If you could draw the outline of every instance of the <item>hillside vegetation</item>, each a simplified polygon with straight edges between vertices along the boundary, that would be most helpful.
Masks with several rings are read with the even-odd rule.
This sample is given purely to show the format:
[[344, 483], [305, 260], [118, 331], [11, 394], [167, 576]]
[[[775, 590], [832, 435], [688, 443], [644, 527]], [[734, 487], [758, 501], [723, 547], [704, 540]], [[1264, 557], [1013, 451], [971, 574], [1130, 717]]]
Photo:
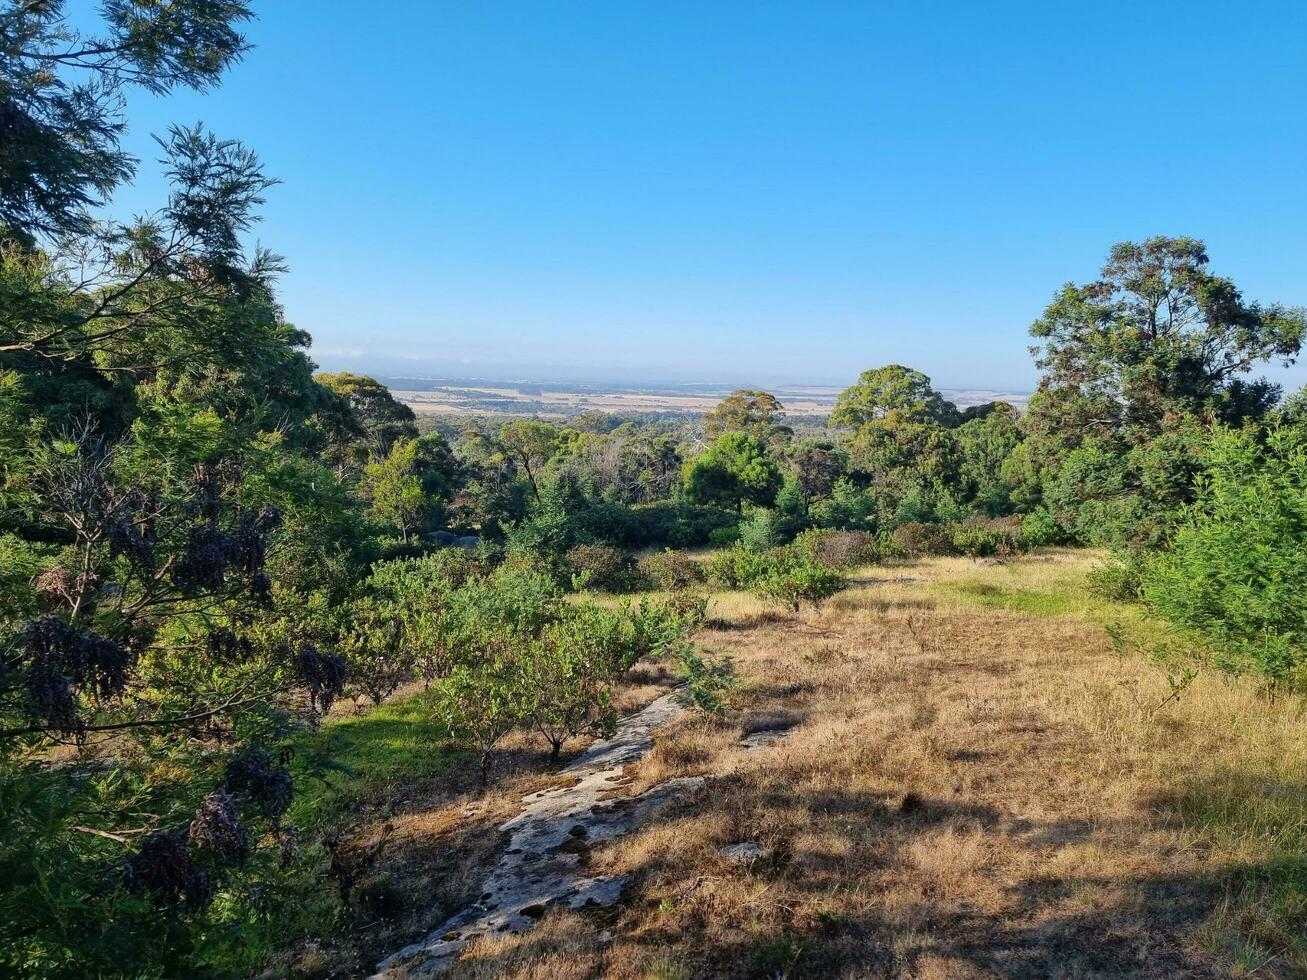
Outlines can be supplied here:
[[[524, 791], [568, 783], [560, 768], [635, 710], [673, 689], [684, 710], [631, 775], [629, 793], [687, 772], [712, 776], [707, 789], [604, 847], [569, 846], [593, 868], [632, 876], [619, 901], [595, 914], [531, 908], [540, 928], [471, 950], [455, 969], [473, 974], [678, 976], [1274, 973], [1304, 971], [1302, 704], [1307, 675], [1302, 578], [1307, 556], [1307, 400], [1256, 376], [1266, 363], [1294, 361], [1307, 329], [1303, 310], [1245, 297], [1194, 238], [1161, 236], [1111, 246], [1098, 279], [1061, 287], [1030, 327], [1041, 384], [1023, 411], [1001, 402], [958, 408], [921, 372], [898, 363], [869, 368], [836, 397], [827, 425], [796, 426], [774, 393], [740, 388], [695, 420], [580, 414], [559, 426], [534, 417], [424, 425], [374, 377], [316, 370], [309, 333], [288, 321], [277, 297], [282, 259], [250, 243], [270, 177], [249, 147], [196, 126], [160, 135], [169, 189], [154, 211], [119, 222], [104, 204], [137, 170], [120, 141], [132, 97], [217, 86], [247, 48], [241, 0], [108, 3], [74, 31], [59, 0], [0, 3], [0, 662], [0, 973], [21, 978], [357, 976], [473, 899]], [[768, 752], [745, 756], [740, 735], [780, 727], [792, 733]], [[717, 846], [754, 843], [763, 855], [749, 867], [722, 865]]]

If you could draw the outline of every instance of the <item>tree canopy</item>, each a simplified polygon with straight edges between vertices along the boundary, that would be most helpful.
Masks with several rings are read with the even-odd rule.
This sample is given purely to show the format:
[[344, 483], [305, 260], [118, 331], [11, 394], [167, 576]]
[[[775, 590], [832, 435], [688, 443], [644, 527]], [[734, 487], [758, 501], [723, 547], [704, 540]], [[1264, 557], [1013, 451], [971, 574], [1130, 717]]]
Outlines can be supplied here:
[[704, 415], [704, 434], [711, 441], [729, 432], [742, 432], [766, 441], [781, 435], [790, 435], [790, 430], [781, 424], [784, 417], [784, 407], [774, 395], [762, 390], [736, 389]]
[[1031, 328], [1037, 364], [1044, 373], [1037, 398], [1031, 400], [1032, 425], [1118, 435], [1133, 443], [1160, 433], [1167, 417], [1206, 415], [1232, 422], [1263, 415], [1275, 401], [1279, 390], [1265, 380], [1244, 381], [1240, 376], [1269, 359], [1291, 364], [1298, 353], [1307, 327], [1307, 312], [1274, 304], [1265, 306], [1245, 299], [1232, 281], [1209, 272], [1206, 246], [1198, 239], [1158, 237], [1140, 243], [1123, 242], [1113, 246], [1099, 279], [1083, 285], [1066, 284]]
[[168, 3], [110, 0], [100, 6], [102, 22], [99, 32], [83, 33], [69, 27], [62, 0], [13, 3], [0, 12], [0, 180], [0, 226], [29, 241], [36, 237], [88, 232], [92, 226], [91, 209], [103, 203], [113, 189], [134, 174], [136, 161], [120, 148], [120, 140], [125, 128], [125, 90], [134, 86], [159, 95], [178, 85], [202, 90], [217, 83], [223, 73], [249, 49], [238, 27], [252, 15], [242, 0], [174, 0]]

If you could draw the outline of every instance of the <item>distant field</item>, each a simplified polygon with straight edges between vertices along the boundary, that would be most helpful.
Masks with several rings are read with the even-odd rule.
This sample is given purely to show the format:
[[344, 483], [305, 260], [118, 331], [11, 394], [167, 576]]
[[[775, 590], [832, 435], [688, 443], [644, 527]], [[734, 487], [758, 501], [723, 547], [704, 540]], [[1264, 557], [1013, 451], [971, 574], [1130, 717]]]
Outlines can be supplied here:
[[[420, 380], [409, 378], [385, 379], [395, 396], [421, 415], [473, 415], [497, 414], [567, 418], [585, 411], [626, 414], [642, 413], [696, 416], [705, 413], [732, 390], [732, 386], [706, 385], [651, 386], [593, 385], [559, 383], [450, 380]], [[796, 417], [818, 417], [829, 413], [841, 388], [817, 386], [776, 386], [767, 388], [781, 400], [788, 415]], [[944, 390], [944, 396], [962, 408], [998, 399], [1024, 408], [1028, 395], [984, 390]]]

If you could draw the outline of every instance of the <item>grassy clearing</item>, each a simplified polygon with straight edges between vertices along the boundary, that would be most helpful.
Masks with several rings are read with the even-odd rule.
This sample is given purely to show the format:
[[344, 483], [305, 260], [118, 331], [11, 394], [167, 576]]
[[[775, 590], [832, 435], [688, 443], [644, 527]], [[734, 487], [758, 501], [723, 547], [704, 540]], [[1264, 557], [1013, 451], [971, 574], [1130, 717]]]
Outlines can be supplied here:
[[[1303, 768], [1307, 755], [1300, 702], [1269, 702], [1252, 682], [1204, 673], [1174, 702], [1163, 672], [1142, 657], [1116, 653], [1103, 625], [1120, 622], [1142, 638], [1153, 628], [1134, 609], [1089, 595], [1084, 578], [1096, 555], [1054, 550], [998, 566], [947, 558], [861, 572], [866, 585], [834, 598], [818, 614], [780, 615], [747, 594], [714, 595], [704, 645], [733, 657], [744, 681], [725, 723], [686, 718], [669, 728], [636, 773], [636, 789], [679, 774], [729, 772], [655, 824], [589, 854], [595, 873], [632, 873], [635, 883], [621, 909], [598, 915], [551, 914], [537, 933], [478, 946], [455, 975], [524, 977], [1013, 976], [1297, 975], [1307, 970], [1302, 897]], [[780, 713], [796, 724], [790, 739], [772, 755], [741, 758], [735, 740]], [[745, 840], [763, 844], [769, 856], [749, 869], [720, 859], [718, 847]]]
[[[1053, 976], [1294, 976], [1307, 974], [1307, 727], [1300, 699], [1269, 700], [1255, 683], [1205, 671], [1174, 701], [1163, 671], [1141, 656], [1116, 652], [1103, 626], [1120, 622], [1142, 638], [1153, 628], [1131, 607], [1094, 598], [1084, 585], [1095, 554], [1058, 550], [999, 565], [945, 558], [862, 571], [857, 586], [814, 611], [791, 617], [739, 592], [713, 595], [702, 645], [732, 658], [743, 680], [724, 721], [685, 716], [659, 735], [653, 753], [632, 772], [631, 793], [678, 775], [721, 773], [708, 788], [629, 837], [588, 852], [590, 871], [634, 876], [621, 907], [592, 914], [550, 912], [534, 933], [475, 945], [452, 975], [472, 977], [739, 977], [889, 975], [910, 977]], [[333, 724], [320, 738], [350, 737], [344, 755], [352, 774], [331, 777], [313, 803], [325, 814], [356, 814], [351, 841], [364, 854], [390, 823], [389, 841], [366, 874], [392, 884], [394, 895], [350, 911], [349, 938], [359, 972], [469, 899], [497, 851], [493, 826], [514, 810], [520, 793], [551, 778], [527, 740], [509, 744], [498, 781], [468, 812], [476, 793], [454, 756], [427, 754], [419, 698]], [[776, 750], [743, 754], [736, 743], [743, 732], [790, 725], [792, 736]], [[721, 859], [717, 849], [743, 840], [762, 844], [768, 856], [747, 869]], [[628, 708], [666, 687], [656, 670], [631, 685]]]

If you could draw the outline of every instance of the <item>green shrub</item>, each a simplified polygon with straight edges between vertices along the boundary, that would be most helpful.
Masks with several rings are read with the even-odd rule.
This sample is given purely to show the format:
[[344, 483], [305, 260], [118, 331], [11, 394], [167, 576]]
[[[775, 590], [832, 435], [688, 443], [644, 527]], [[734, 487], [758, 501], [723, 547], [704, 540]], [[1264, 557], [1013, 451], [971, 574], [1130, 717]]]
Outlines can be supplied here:
[[676, 671], [685, 684], [679, 696], [682, 703], [705, 713], [719, 716], [725, 713], [727, 693], [739, 682], [728, 658], [705, 656], [697, 651], [693, 644], [685, 643], [677, 649]]
[[910, 558], [954, 554], [953, 530], [947, 525], [917, 522], [909, 522], [900, 525], [892, 531], [891, 540], [895, 549], [904, 556]]
[[522, 712], [550, 746], [551, 759], [557, 759], [567, 738], [583, 735], [608, 736], [615, 728], [617, 713], [611, 701], [611, 685], [631, 666], [639, 652], [634, 643], [635, 630], [622, 614], [596, 605], [566, 606], [558, 620], [547, 625], [538, 641], [527, 646], [521, 657], [519, 680], [522, 686]]
[[776, 511], [760, 507], [750, 509], [739, 525], [739, 544], [754, 551], [763, 551], [785, 543]]
[[364, 694], [376, 705], [381, 703], [416, 672], [416, 663], [410, 648], [404, 641], [404, 629], [399, 605], [391, 602], [364, 596], [337, 608], [336, 650], [344, 659], [348, 670], [350, 691], [356, 698]]
[[705, 581], [706, 574], [702, 565], [682, 551], [668, 550], [646, 556], [639, 560], [638, 567], [640, 575], [659, 590], [673, 592], [686, 589]]
[[813, 529], [802, 533], [795, 539], [795, 546], [812, 559], [833, 568], [846, 570], [878, 562], [882, 556], [882, 550], [875, 535], [866, 531], [843, 531], [832, 529]]
[[973, 517], [964, 522], [950, 525], [953, 553], [972, 557], [992, 555], [1008, 556], [1024, 550], [1025, 545], [1022, 533], [1022, 519]]
[[1263, 446], [1253, 430], [1215, 430], [1203, 472], [1197, 482], [1195, 503], [1185, 510], [1166, 551], [1145, 563], [1141, 591], [1150, 608], [1205, 643], [1214, 664], [1225, 670], [1256, 673], [1278, 683], [1302, 686], [1307, 679], [1307, 515], [1307, 444], [1301, 431], [1285, 428], [1270, 430]]
[[779, 602], [797, 613], [805, 601], [817, 607], [825, 599], [848, 587], [843, 573], [821, 563], [791, 552], [788, 558], [772, 561], [765, 571], [755, 577], [748, 587], [755, 594], [767, 600]]
[[1028, 547], [1035, 547], [1064, 544], [1068, 542], [1068, 536], [1058, 523], [1051, 512], [1046, 507], [1039, 507], [1024, 517], [1022, 525], [1022, 536]]
[[713, 553], [709, 560], [709, 578], [716, 585], [727, 589], [748, 588], [755, 578], [769, 567], [768, 552], [757, 552], [740, 545]]
[[1114, 556], [1091, 570], [1088, 575], [1089, 588], [1095, 594], [1113, 601], [1126, 602], [1139, 601], [1142, 582], [1143, 562], [1140, 556], [1129, 553], [1122, 553]]
[[738, 515], [729, 510], [680, 502], [661, 502], [620, 509], [619, 518], [610, 527], [608, 535], [613, 542], [629, 548], [665, 547], [680, 548], [696, 547], [711, 543], [722, 543], [723, 537], [729, 538], [732, 530], [738, 521]]
[[590, 588], [605, 592], [616, 593], [631, 591], [637, 584], [634, 563], [630, 555], [620, 549], [607, 545], [586, 544], [575, 546], [567, 552], [566, 563], [573, 588], [577, 590]]
[[740, 541], [740, 530], [738, 522], [713, 529], [709, 534], [707, 543], [714, 548], [728, 548]]

